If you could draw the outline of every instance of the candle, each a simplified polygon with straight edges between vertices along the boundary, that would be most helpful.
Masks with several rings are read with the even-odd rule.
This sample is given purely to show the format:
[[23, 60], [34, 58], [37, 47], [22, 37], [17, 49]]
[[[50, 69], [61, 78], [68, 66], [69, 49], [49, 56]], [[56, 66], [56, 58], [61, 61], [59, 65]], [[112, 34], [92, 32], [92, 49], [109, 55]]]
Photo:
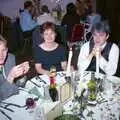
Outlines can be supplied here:
[[67, 69], [66, 74], [66, 76], [69, 76], [70, 74], [70, 69], [71, 63], [73, 52], [72, 53], [72, 48], [70, 48], [68, 59]]
[[96, 55], [96, 78], [99, 78], [99, 48], [97, 48]]

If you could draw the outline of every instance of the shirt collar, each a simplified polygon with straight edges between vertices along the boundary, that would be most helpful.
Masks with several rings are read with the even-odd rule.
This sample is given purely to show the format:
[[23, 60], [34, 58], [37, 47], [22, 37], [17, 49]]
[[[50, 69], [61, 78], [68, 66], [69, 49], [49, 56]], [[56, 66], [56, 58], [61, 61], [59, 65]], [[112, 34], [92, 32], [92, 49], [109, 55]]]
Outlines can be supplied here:
[[105, 42], [101, 47], [103, 50], [105, 46], [106, 46], [107, 42]]

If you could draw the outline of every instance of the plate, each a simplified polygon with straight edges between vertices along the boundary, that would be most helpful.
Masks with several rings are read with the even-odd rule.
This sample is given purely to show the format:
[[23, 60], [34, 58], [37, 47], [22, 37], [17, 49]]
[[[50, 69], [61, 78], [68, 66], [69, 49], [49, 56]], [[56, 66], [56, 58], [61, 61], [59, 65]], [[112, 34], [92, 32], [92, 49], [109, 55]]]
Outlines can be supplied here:
[[113, 83], [118, 84], [120, 84], [120, 78], [115, 76], [107, 76], [107, 79]]

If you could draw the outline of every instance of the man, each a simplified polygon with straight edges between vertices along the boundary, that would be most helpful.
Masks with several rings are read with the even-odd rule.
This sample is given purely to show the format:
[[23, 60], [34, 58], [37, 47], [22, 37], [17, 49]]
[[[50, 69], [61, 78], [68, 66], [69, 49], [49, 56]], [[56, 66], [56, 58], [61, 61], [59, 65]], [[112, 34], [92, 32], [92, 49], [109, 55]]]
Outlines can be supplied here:
[[45, 23], [46, 22], [51, 22], [55, 24], [56, 24], [56, 21], [54, 17], [53, 18], [49, 12], [48, 6], [44, 5], [43, 5], [41, 9], [42, 11], [42, 15], [40, 15], [37, 19], [38, 24], [41, 25]]
[[119, 49], [117, 45], [108, 41], [109, 35], [109, 26], [107, 22], [103, 21], [100, 22], [95, 24], [92, 28], [92, 33], [93, 39], [90, 41], [84, 44], [81, 49], [78, 59], [78, 69], [81, 71], [87, 70], [88, 71], [96, 71], [96, 56], [98, 53], [99, 57], [99, 69], [101, 73], [110, 75], [114, 75], [116, 72], [118, 64], [119, 56]]
[[20, 12], [20, 25], [23, 32], [30, 31], [31, 31], [35, 28], [36, 28], [38, 24], [37, 23], [36, 21], [32, 19], [32, 14], [31, 14], [33, 10], [33, 5], [31, 1], [26, 1], [24, 4], [24, 10]]
[[12, 54], [8, 53], [7, 42], [0, 34], [0, 101], [5, 99], [14, 94], [17, 94], [18, 92], [18, 86], [16, 86], [17, 80], [16, 82], [16, 78], [20, 77], [20, 76], [24, 75], [28, 72], [29, 68], [29, 63], [27, 62], [25, 62], [16, 66], [15, 65], [15, 58]]

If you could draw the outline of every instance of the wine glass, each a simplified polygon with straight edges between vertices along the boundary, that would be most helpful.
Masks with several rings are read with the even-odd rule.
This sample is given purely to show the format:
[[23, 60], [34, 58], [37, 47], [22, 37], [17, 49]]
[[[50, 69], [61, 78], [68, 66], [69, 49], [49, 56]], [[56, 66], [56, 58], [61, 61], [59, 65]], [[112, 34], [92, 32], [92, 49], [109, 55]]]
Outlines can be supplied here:
[[29, 113], [35, 112], [34, 111], [34, 107], [35, 109], [36, 104], [33, 98], [27, 98], [26, 101], [26, 105], [28, 110], [29, 108]]

